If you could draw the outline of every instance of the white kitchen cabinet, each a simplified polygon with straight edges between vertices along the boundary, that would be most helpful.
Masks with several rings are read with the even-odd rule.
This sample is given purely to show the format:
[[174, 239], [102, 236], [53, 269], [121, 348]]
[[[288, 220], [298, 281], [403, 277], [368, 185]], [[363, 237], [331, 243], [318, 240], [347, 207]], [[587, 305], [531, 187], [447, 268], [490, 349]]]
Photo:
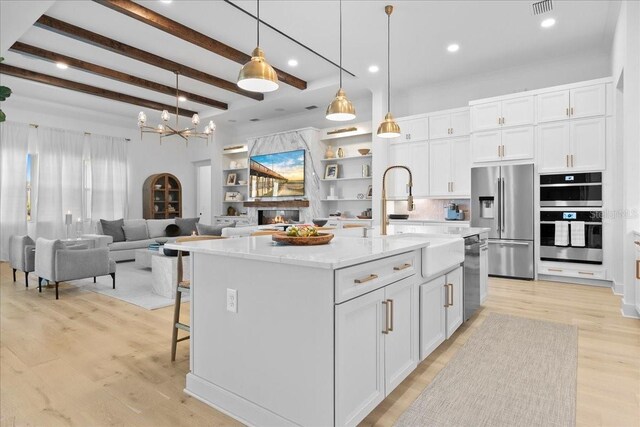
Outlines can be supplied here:
[[605, 118], [574, 120], [553, 122], [539, 125], [537, 141], [538, 149], [538, 172], [543, 173], [552, 172], [604, 170], [606, 149]]
[[532, 126], [523, 126], [525, 127], [511, 128], [502, 130], [502, 153], [501, 160], [505, 161], [525, 159], [532, 159], [534, 156], [534, 131]]
[[468, 196], [470, 193], [470, 147], [468, 138], [430, 141], [429, 154], [429, 174], [430, 196]]
[[534, 103], [533, 96], [525, 96], [520, 97], [474, 105], [470, 109], [471, 119], [471, 131], [473, 132], [504, 127], [520, 126], [533, 124], [534, 120]]
[[405, 118], [397, 119], [397, 122], [400, 127], [401, 135], [397, 138], [392, 139], [391, 142], [396, 142], [400, 143], [403, 142], [427, 140], [429, 138], [428, 119], [427, 117], [420, 117], [416, 118]]
[[634, 265], [635, 269], [635, 305], [638, 315], [640, 315], [640, 233], [636, 232], [634, 235], [634, 241], [636, 257]]
[[601, 170], [605, 169], [606, 142], [605, 125], [605, 118], [597, 118], [593, 119], [571, 120], [571, 148], [570, 169], [578, 171]]
[[434, 139], [447, 138], [451, 137], [468, 135], [469, 131], [469, 111], [467, 110], [448, 113], [446, 113], [429, 116], [429, 138], [433, 140]]
[[462, 325], [464, 312], [463, 307], [463, 270], [460, 266], [446, 275], [446, 285], [449, 287], [446, 302], [446, 335], [447, 339], [451, 337], [456, 330]]
[[604, 116], [606, 112], [606, 84], [598, 84], [541, 94], [537, 96], [537, 105], [536, 107], [538, 123], [551, 122], [549, 121], [575, 119], [598, 116]]
[[419, 305], [414, 275], [374, 291], [355, 298], [336, 306], [336, 343], [335, 354], [336, 408], [335, 413], [336, 425], [356, 425], [370, 412], [403, 380], [417, 367], [419, 352]]
[[444, 275], [420, 285], [420, 360], [422, 361], [438, 347], [446, 338], [446, 311], [444, 305], [446, 294], [446, 276]]
[[377, 406], [385, 398], [384, 335], [380, 332], [385, 328], [386, 316], [382, 303], [385, 299], [385, 290], [382, 288], [336, 306], [335, 373], [336, 388], [335, 405], [335, 424], [339, 426], [355, 425]]
[[[392, 144], [389, 147], [389, 165], [401, 165], [409, 167], [413, 176], [413, 195], [416, 197], [425, 197], [429, 195], [429, 142], [425, 140], [423, 141]], [[387, 190], [387, 196], [390, 198], [405, 198], [408, 194], [407, 189], [408, 177], [405, 171], [398, 170], [393, 170], [388, 178], [389, 186]]]
[[503, 161], [509, 161], [527, 159], [532, 159], [534, 156], [534, 131], [532, 126], [522, 126], [524, 127], [508, 128], [490, 131], [473, 133], [471, 137], [471, 159], [472, 163]]
[[419, 354], [419, 307], [418, 290], [413, 277], [391, 284], [385, 288], [385, 294], [386, 302], [389, 306], [389, 320], [390, 330], [384, 337], [385, 390], [387, 395], [394, 389], [417, 367]]

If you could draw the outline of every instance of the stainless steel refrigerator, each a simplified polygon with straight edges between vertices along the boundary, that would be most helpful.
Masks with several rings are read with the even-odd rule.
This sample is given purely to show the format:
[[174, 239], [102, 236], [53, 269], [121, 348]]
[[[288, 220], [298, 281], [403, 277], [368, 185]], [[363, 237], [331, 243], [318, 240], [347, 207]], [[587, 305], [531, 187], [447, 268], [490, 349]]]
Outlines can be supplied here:
[[532, 164], [526, 165], [498, 166], [472, 168], [471, 179], [471, 225], [475, 227], [486, 227], [492, 229], [489, 233], [489, 275], [528, 279], [534, 279], [534, 169]]

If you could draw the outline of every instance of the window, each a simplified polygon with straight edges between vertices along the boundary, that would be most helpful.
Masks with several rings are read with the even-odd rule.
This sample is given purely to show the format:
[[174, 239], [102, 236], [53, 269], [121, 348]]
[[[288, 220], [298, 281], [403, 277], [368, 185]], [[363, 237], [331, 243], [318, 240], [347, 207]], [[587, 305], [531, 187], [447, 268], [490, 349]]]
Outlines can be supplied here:
[[32, 199], [33, 193], [32, 191], [34, 183], [35, 169], [36, 171], [35, 159], [36, 155], [32, 154], [27, 154], [26, 161], [26, 216], [28, 222], [32, 221], [32, 212], [33, 206]]
[[83, 209], [82, 216], [86, 222], [91, 220], [92, 192], [92, 185], [91, 160], [83, 160], [83, 183], [82, 190], [83, 188], [82, 203]]

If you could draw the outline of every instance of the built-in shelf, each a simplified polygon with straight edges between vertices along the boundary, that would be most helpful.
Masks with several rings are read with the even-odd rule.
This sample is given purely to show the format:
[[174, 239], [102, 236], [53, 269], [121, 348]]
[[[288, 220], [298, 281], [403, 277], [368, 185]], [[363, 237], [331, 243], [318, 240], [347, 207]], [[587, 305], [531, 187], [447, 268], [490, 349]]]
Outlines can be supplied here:
[[309, 200], [276, 200], [272, 201], [244, 201], [244, 207], [253, 207], [257, 208], [261, 207], [276, 208], [304, 208], [309, 207]]
[[342, 161], [346, 161], [358, 159], [365, 159], [370, 158], [372, 157], [371, 153], [366, 155], [350, 156], [344, 157], [340, 157], [325, 159], [321, 159], [321, 162], [329, 162]]
[[224, 172], [230, 171], [234, 171], [247, 170], [246, 166], [241, 168], [231, 168], [221, 170]]
[[361, 199], [353, 198], [341, 198], [339, 199], [321, 199], [322, 202], [331, 202], [348, 201], [367, 202], [371, 202], [372, 199], [370, 198]]
[[230, 203], [228, 204], [237, 203], [244, 203], [244, 201], [228, 201], [226, 200], [221, 203]]
[[346, 181], [365, 180], [370, 180], [373, 178], [370, 176], [368, 177], [351, 177], [332, 179], [321, 179], [322, 182], [327, 182]]
[[225, 187], [247, 187], [247, 184], [235, 184], [229, 185], [231, 184], [226, 184], [222, 186]]

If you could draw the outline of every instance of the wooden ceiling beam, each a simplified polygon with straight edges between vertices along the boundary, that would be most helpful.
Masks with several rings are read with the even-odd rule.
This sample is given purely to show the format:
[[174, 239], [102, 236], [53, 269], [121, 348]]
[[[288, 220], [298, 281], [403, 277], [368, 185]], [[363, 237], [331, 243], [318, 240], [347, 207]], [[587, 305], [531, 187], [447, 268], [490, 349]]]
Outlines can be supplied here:
[[[28, 80], [53, 86], [96, 96], [125, 103], [160, 111], [164, 110], [175, 111], [175, 106], [165, 104], [121, 93], [76, 82], [13, 66], [2, 63], [0, 63], [0, 74], [8, 75]], [[190, 117], [197, 112], [185, 109], [180, 109], [179, 112], [181, 116]]]
[[178, 72], [187, 77], [257, 100], [263, 100], [264, 96], [260, 93], [251, 92], [240, 89], [236, 84], [215, 76], [206, 73], [151, 53], [117, 41], [110, 38], [76, 26], [46, 15], [42, 15], [34, 24], [36, 26], [110, 51], [172, 72]]
[[[252, 58], [249, 55], [184, 25], [170, 19], [156, 12], [129, 0], [94, 0], [95, 2], [177, 37], [240, 64], [244, 64]], [[307, 88], [307, 82], [299, 78], [285, 72], [274, 67], [280, 81], [299, 89], [303, 90]]]
[[[61, 62], [66, 64], [71, 67], [97, 75], [157, 92], [176, 97], [176, 88], [151, 81], [105, 67], [30, 45], [20, 42], [16, 42], [10, 48], [10, 50], [39, 58], [53, 62]], [[190, 101], [224, 110], [229, 109], [226, 103], [188, 92], [180, 90], [178, 96], [184, 96]]]

